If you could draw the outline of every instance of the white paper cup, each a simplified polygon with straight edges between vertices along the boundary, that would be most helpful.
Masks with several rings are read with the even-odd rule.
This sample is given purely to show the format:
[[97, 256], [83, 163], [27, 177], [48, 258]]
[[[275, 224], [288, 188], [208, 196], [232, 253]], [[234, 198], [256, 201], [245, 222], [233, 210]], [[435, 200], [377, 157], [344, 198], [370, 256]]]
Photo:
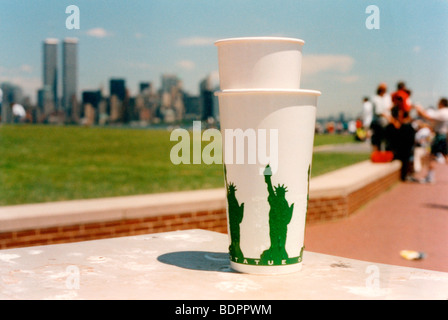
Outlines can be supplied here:
[[291, 38], [267, 37], [248, 37], [244, 38], [235, 38], [220, 40], [214, 42], [218, 49], [218, 57], [220, 84], [221, 90], [246, 89], [300, 89], [300, 84], [303, 40]]
[[[227, 213], [230, 244], [229, 248], [231, 267], [238, 272], [260, 274], [280, 274], [294, 272], [301, 269], [305, 224], [307, 210], [316, 114], [317, 99], [321, 92], [309, 90], [235, 90], [215, 93], [219, 98], [221, 128], [223, 143], [224, 171], [227, 196]], [[272, 172], [267, 174], [267, 164]]]

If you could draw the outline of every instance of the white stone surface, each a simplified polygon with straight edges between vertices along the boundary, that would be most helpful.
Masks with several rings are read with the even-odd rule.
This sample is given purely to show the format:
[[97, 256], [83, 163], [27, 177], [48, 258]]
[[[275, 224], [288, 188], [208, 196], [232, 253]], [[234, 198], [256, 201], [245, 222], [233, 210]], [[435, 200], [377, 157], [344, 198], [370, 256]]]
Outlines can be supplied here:
[[234, 272], [230, 269], [226, 252], [228, 244], [227, 235], [203, 230], [183, 231], [56, 245], [0, 250], [0, 299], [190, 299], [225, 300], [252, 299], [256, 300], [323, 299], [448, 299], [448, 273], [380, 264], [360, 261], [305, 251], [302, 270], [293, 274], [274, 276], [249, 275]]

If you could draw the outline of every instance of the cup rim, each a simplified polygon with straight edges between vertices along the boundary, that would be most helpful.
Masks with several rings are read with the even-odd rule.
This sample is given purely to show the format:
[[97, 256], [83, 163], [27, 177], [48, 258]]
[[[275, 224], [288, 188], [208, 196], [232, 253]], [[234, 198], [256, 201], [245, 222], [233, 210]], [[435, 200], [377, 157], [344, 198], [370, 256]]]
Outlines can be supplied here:
[[311, 95], [320, 96], [321, 92], [317, 90], [305, 89], [230, 89], [226, 90], [220, 90], [215, 92], [214, 95], [217, 96], [234, 94], [251, 94], [255, 93], [260, 94], [290, 94], [307, 95]]
[[240, 37], [221, 39], [214, 42], [215, 45], [218, 46], [225, 43], [234, 42], [255, 42], [259, 41], [268, 42], [278, 41], [285, 42], [292, 42], [303, 45], [305, 42], [304, 40], [296, 38], [284, 37], [262, 36], [264, 37]]

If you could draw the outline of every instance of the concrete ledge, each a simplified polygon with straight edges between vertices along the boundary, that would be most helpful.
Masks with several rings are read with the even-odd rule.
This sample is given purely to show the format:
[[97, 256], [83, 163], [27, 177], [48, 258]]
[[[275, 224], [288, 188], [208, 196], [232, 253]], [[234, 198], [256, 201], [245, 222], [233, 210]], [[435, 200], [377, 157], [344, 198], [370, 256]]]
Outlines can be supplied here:
[[362, 188], [391, 174], [395, 174], [401, 167], [401, 163], [398, 161], [394, 161], [390, 163], [373, 163], [370, 161], [365, 161], [340, 169], [312, 179], [310, 182], [310, 198], [321, 198], [346, 196], [353, 192]]
[[[2, 282], [0, 289], [0, 299], [86, 300], [93, 299], [107, 300], [136, 299], [158, 300], [162, 299], [183, 300], [290, 300], [325, 299], [346, 300], [365, 299], [396, 300], [437, 299], [446, 300], [448, 296], [448, 273], [368, 262], [304, 251], [302, 271], [279, 276], [267, 275], [252, 275], [233, 272], [230, 268], [228, 253], [228, 235], [202, 230], [184, 230], [184, 231], [55, 245], [4, 250], [0, 252], [0, 271]], [[279, 310], [272, 307], [272, 314], [278, 315]], [[208, 314], [218, 314], [218, 309]], [[182, 306], [182, 301], [177, 305]]]
[[225, 205], [225, 193], [224, 188], [204, 190], [166, 193], [119, 197], [54, 202], [0, 207], [0, 233], [9, 231], [22, 230], [33, 228], [45, 228], [57, 226], [64, 226], [76, 224], [89, 223], [141, 218], [151, 216], [151, 217], [222, 209]]
[[[60, 243], [111, 237], [171, 231], [198, 228], [227, 233], [225, 188], [122, 197], [68, 201], [0, 207], [0, 248]], [[382, 192], [399, 180], [400, 162], [378, 164], [366, 161], [311, 179], [310, 184], [310, 198], [307, 217], [308, 223], [332, 220], [347, 217], [368, 201]]]

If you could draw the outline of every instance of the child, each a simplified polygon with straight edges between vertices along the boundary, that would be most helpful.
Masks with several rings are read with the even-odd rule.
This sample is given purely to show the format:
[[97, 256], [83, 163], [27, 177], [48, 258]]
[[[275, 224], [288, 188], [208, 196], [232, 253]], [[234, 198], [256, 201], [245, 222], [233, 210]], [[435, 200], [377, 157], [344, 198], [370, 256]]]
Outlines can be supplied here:
[[418, 131], [416, 132], [415, 139], [415, 146], [414, 150], [413, 159], [414, 172], [418, 174], [422, 171], [423, 166], [427, 167], [430, 153], [431, 146], [431, 142], [433, 137], [433, 133], [430, 128], [430, 127], [427, 123], [422, 121], [417, 121], [417, 127]]

